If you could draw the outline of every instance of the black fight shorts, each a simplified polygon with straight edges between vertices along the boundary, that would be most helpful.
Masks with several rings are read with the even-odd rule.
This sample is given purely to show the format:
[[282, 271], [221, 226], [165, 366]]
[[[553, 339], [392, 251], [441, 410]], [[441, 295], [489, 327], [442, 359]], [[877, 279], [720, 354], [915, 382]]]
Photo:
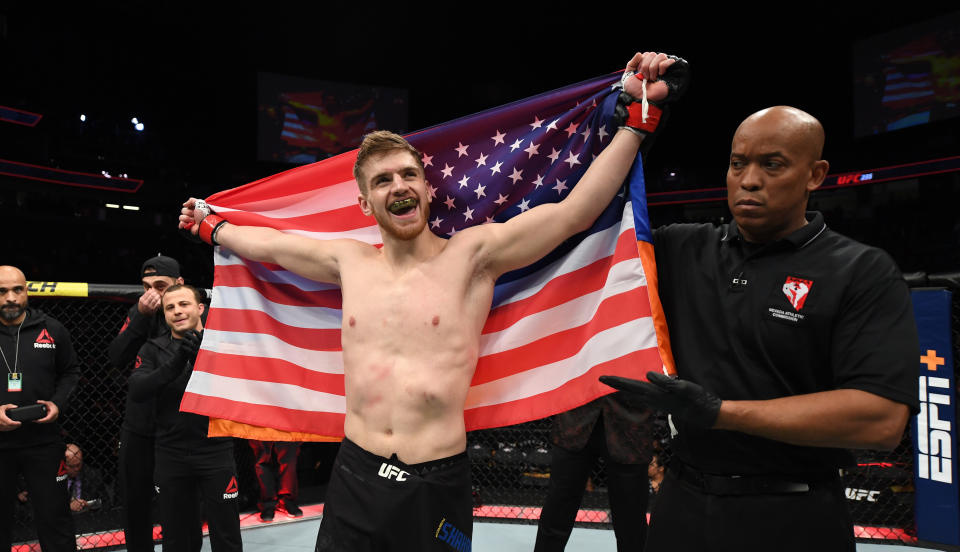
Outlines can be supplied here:
[[316, 544], [316, 552], [419, 551], [469, 552], [471, 548], [472, 526], [472, 507], [470, 465], [466, 452], [447, 458], [411, 465], [400, 462], [394, 454], [392, 458], [377, 456], [344, 439], [333, 467]]

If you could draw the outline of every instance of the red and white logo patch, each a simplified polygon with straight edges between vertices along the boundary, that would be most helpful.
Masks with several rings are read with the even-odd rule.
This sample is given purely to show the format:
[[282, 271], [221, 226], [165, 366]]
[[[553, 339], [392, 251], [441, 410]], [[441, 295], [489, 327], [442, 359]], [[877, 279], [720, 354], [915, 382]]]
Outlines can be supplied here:
[[234, 499], [238, 497], [238, 487], [236, 478], [234, 475], [229, 482], [223, 494], [223, 500]]
[[33, 345], [35, 349], [55, 349], [56, 347], [54, 340], [45, 327], [43, 328], [35, 341]]
[[66, 480], [68, 476], [64, 460], [61, 460], [58, 469], [56, 477], [56, 481], [61, 482]]
[[788, 300], [796, 311], [800, 311], [803, 307], [814, 281], [788, 276], [783, 285], [782, 290]]

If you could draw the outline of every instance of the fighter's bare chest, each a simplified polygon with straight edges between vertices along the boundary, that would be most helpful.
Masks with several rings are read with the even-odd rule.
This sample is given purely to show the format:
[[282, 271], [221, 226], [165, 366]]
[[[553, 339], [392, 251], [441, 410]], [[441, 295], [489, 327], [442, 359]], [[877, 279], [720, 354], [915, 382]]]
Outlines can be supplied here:
[[382, 331], [386, 329], [395, 330], [437, 329], [471, 315], [474, 303], [472, 287], [473, 283], [467, 274], [450, 267], [428, 267], [397, 274], [372, 266], [360, 271], [352, 279], [345, 279], [342, 287], [343, 301], [343, 332], [354, 330]]

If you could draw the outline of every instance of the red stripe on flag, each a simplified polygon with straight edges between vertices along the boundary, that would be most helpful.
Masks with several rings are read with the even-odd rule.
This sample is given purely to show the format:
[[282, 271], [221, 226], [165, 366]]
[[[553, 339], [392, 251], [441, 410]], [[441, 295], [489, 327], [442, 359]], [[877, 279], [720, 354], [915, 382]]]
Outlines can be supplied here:
[[339, 329], [325, 329], [301, 328], [282, 324], [263, 312], [253, 310], [233, 309], [220, 307], [211, 310], [206, 328], [214, 330], [262, 334], [271, 335], [284, 342], [297, 347], [319, 351], [339, 351], [341, 347], [341, 333]]
[[467, 431], [471, 431], [515, 424], [519, 420], [531, 420], [543, 418], [556, 412], [562, 412], [579, 406], [613, 389], [599, 383], [598, 379], [600, 375], [617, 375], [634, 378], [644, 378], [643, 374], [637, 373], [640, 366], [656, 366], [659, 362], [659, 353], [655, 347], [630, 353], [621, 357], [594, 366], [584, 374], [565, 383], [556, 389], [523, 399], [468, 409], [464, 416]]
[[372, 227], [375, 223], [372, 217], [363, 214], [358, 205], [349, 206], [333, 209], [327, 211], [301, 216], [285, 218], [277, 218], [254, 213], [239, 211], [223, 212], [223, 217], [233, 224], [271, 227], [280, 230], [308, 230], [312, 232], [340, 232]]
[[[606, 298], [599, 306], [591, 319], [585, 324], [552, 334], [519, 347], [496, 353], [485, 355], [479, 358], [477, 370], [470, 385], [478, 385], [523, 372], [532, 367], [548, 364], [576, 355], [593, 335], [639, 318], [650, 317], [649, 305], [646, 301], [646, 287], [641, 287]], [[624, 308], [625, 304], [633, 305], [634, 309]]]
[[244, 265], [221, 265], [216, 268], [217, 286], [236, 287], [245, 287], [254, 289], [262, 295], [266, 300], [283, 305], [323, 307], [341, 309], [342, 299], [340, 289], [306, 291], [292, 284], [270, 282], [259, 279]]
[[[318, 188], [353, 180], [352, 170], [358, 150], [353, 150], [319, 162], [299, 167], [212, 195], [207, 199], [208, 203], [216, 205], [228, 205], [232, 208], [244, 211], [261, 211], [265, 209], [273, 209], [280, 205], [289, 204], [285, 199], [292, 195], [307, 192], [315, 192]], [[233, 198], [240, 198], [239, 203]]]
[[214, 354], [215, 358], [197, 366], [196, 370], [222, 376], [255, 381], [280, 383], [294, 385], [315, 391], [344, 395], [344, 374], [333, 374], [314, 371], [284, 360], [277, 359], [201, 351], [201, 356]]
[[600, 259], [591, 264], [553, 279], [534, 295], [523, 299], [500, 306], [491, 310], [482, 332], [485, 334], [503, 330], [532, 313], [540, 312], [567, 302], [583, 295], [602, 289], [606, 282], [608, 273], [612, 265], [622, 260], [637, 258], [636, 242], [632, 230], [623, 233], [618, 240], [616, 250], [612, 256]]
[[277, 406], [267, 406], [234, 401], [217, 397], [199, 395], [188, 391], [184, 393], [180, 410], [208, 416], [226, 418], [238, 422], [255, 425], [262, 424], [263, 420], [270, 420], [272, 428], [287, 431], [302, 431], [304, 427], [309, 427], [311, 433], [327, 436], [343, 436], [344, 415], [336, 413], [304, 411], [284, 408]]

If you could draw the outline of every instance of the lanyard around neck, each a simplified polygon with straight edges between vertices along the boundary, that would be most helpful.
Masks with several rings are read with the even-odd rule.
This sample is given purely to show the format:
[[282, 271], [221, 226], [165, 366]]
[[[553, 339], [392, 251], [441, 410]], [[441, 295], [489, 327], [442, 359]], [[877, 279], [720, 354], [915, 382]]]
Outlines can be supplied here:
[[12, 371], [1, 347], [0, 350], [0, 356], [3, 360], [6, 366], [9, 373], [17, 373], [19, 350], [19, 346], [20, 334], [22, 326], [26, 319], [25, 317], [18, 327], [17, 336], [15, 344], [15, 360]]

